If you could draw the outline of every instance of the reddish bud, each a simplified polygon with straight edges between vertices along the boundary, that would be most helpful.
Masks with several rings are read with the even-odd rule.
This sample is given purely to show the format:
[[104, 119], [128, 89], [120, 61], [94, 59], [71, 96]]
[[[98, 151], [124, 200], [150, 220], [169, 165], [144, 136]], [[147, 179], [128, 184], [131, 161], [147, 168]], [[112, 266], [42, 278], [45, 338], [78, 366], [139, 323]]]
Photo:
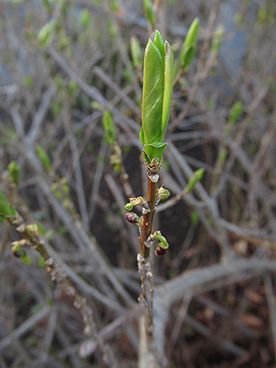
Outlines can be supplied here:
[[139, 217], [134, 213], [132, 212], [128, 212], [130, 213], [126, 213], [125, 217], [128, 222], [134, 224], [138, 222], [139, 221]]
[[167, 249], [165, 249], [161, 247], [158, 245], [157, 245], [155, 249], [155, 254], [158, 256], [162, 256], [166, 254], [167, 253]]

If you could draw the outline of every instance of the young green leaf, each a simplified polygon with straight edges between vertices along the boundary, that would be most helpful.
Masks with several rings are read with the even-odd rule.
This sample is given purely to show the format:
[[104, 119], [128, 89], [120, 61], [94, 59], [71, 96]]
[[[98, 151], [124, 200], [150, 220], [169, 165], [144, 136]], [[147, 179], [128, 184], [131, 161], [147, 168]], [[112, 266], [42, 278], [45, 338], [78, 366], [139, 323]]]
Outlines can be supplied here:
[[11, 161], [8, 166], [8, 170], [9, 176], [11, 180], [14, 184], [18, 185], [20, 178], [20, 168], [16, 161]]
[[124, 209], [128, 212], [132, 211], [134, 207], [134, 205], [133, 204], [129, 202], [130, 203], [127, 203], [124, 205]]
[[91, 16], [90, 12], [86, 9], [83, 9], [80, 14], [80, 22], [82, 26], [82, 27], [87, 28], [88, 28], [88, 27], [91, 23]]
[[113, 145], [116, 141], [116, 133], [115, 126], [113, 120], [112, 115], [109, 111], [105, 111], [103, 114], [103, 120], [104, 134], [104, 138], [106, 142], [110, 145]]
[[44, 149], [41, 145], [36, 145], [36, 152], [44, 169], [47, 171], [49, 171], [50, 170], [52, 165], [51, 164], [50, 159], [48, 155]]
[[185, 192], [188, 193], [193, 190], [193, 189], [198, 182], [201, 181], [204, 175], [204, 171], [205, 172], [203, 168], [199, 168], [201, 169], [196, 170], [192, 176], [189, 180], [189, 181], [185, 189]]
[[191, 221], [193, 225], [197, 225], [199, 223], [200, 219], [199, 213], [197, 211], [193, 211], [191, 214]]
[[169, 248], [169, 244], [166, 238], [162, 235], [160, 231], [156, 231], [149, 237], [154, 240], [158, 240], [159, 242], [158, 246], [159, 245], [162, 249], [167, 249]]
[[160, 200], [161, 201], [165, 201], [169, 198], [170, 194], [170, 191], [162, 186], [161, 186], [158, 191], [158, 197]]
[[42, 47], [46, 47], [50, 45], [53, 39], [55, 30], [57, 25], [57, 23], [55, 19], [52, 19], [41, 28], [38, 35], [38, 39], [39, 43]]
[[199, 31], [199, 20], [200, 19], [196, 18], [191, 25], [189, 29], [181, 50], [180, 55], [181, 64], [184, 69], [184, 70], [188, 70], [189, 67], [195, 56], [198, 37]]
[[241, 116], [244, 111], [244, 106], [241, 101], [240, 103], [239, 101], [235, 103], [234, 104], [231, 109], [229, 115], [229, 123], [232, 125], [234, 125], [238, 120]]
[[215, 54], [217, 54], [221, 46], [224, 35], [224, 30], [223, 26], [219, 26], [215, 32], [214, 33], [211, 48], [211, 52]]
[[29, 255], [28, 255], [24, 250], [20, 256], [21, 261], [26, 265], [28, 266], [32, 264], [32, 261]]
[[130, 40], [130, 47], [131, 55], [134, 67], [137, 68], [141, 65], [141, 61], [142, 55], [140, 44], [138, 40], [135, 36], [132, 36]]
[[13, 217], [16, 215], [16, 211], [9, 202], [6, 196], [3, 192], [0, 192], [0, 221], [2, 221], [6, 219], [7, 218]]
[[170, 113], [171, 102], [173, 85], [173, 53], [169, 44], [166, 40], [164, 44], [165, 50], [165, 60], [164, 81], [164, 92], [163, 99], [162, 120], [162, 134], [163, 134], [162, 138], [164, 139], [164, 136], [166, 131]]
[[38, 267], [42, 268], [46, 268], [46, 263], [45, 259], [41, 256], [40, 256], [37, 262]]
[[169, 117], [172, 92], [173, 76], [173, 56], [171, 48], [168, 42], [164, 42], [160, 33], [156, 30], [154, 40], [149, 40], [145, 50], [144, 61], [144, 75], [143, 82], [142, 105], [142, 125], [140, 133], [140, 140], [144, 147], [145, 158], [149, 164], [155, 158], [161, 161], [166, 145], [164, 139]]
[[144, 9], [145, 15], [148, 21], [152, 28], [156, 27], [155, 26], [155, 16], [152, 1], [150, 0], [143, 0]]

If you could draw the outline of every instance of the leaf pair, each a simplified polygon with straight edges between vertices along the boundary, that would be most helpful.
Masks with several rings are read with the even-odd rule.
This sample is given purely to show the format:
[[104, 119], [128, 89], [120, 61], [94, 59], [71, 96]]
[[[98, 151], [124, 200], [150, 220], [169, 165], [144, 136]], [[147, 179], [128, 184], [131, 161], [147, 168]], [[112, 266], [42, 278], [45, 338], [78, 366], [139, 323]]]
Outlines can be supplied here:
[[149, 39], [148, 43], [145, 50], [144, 61], [144, 78], [142, 100], [142, 125], [140, 133], [140, 140], [144, 147], [145, 160], [149, 163], [156, 158], [161, 161], [163, 153], [166, 147], [166, 143], [164, 142], [164, 138], [167, 127], [169, 117], [171, 101], [173, 80], [173, 53], [168, 42], [163, 40], [159, 31], [155, 31], [155, 35], [153, 40]]

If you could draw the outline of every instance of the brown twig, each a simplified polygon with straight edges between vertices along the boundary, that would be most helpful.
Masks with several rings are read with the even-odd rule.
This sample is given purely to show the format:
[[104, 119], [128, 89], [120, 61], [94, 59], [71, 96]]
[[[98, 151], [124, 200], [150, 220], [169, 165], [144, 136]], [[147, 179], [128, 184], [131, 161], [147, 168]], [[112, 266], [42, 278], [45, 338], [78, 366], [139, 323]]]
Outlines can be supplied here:
[[118, 365], [112, 350], [109, 347], [98, 334], [92, 310], [88, 304], [86, 298], [82, 297], [70, 281], [66, 277], [62, 270], [55, 263], [53, 259], [48, 252], [44, 245], [44, 241], [40, 236], [36, 225], [26, 225], [22, 217], [17, 212], [16, 216], [7, 218], [7, 219], [11, 225], [16, 227], [16, 231], [20, 234], [22, 240], [14, 243], [19, 243], [23, 245], [24, 240], [24, 247], [28, 246], [37, 252], [42, 258], [45, 264], [47, 273], [49, 274], [51, 281], [55, 283], [60, 287], [61, 291], [73, 300], [73, 305], [79, 312], [82, 318], [84, 325], [84, 332], [86, 336], [95, 338], [102, 352], [102, 356], [104, 361], [108, 367], [117, 367]]
[[155, 211], [156, 199], [157, 195], [158, 181], [152, 181], [150, 173], [148, 172], [147, 202], [147, 206], [145, 207], [140, 226], [140, 250], [137, 257], [139, 274], [141, 282], [141, 286], [142, 292], [139, 299], [143, 306], [144, 310], [144, 316], [141, 320], [141, 334], [140, 341], [141, 339], [140, 354], [140, 367], [150, 367], [154, 368], [159, 366], [157, 361], [154, 340], [154, 331], [153, 308], [153, 294], [154, 292], [152, 280], [152, 274], [150, 262], [150, 249], [146, 242], [152, 231], [153, 219]]
[[150, 249], [149, 248], [145, 243], [151, 233], [152, 229], [153, 215], [154, 217], [155, 207], [156, 197], [157, 187], [157, 183], [152, 181], [148, 176], [148, 181], [147, 200], [149, 208], [145, 214], [143, 214], [141, 226], [140, 245], [140, 253], [143, 258], [147, 259], [149, 256]]

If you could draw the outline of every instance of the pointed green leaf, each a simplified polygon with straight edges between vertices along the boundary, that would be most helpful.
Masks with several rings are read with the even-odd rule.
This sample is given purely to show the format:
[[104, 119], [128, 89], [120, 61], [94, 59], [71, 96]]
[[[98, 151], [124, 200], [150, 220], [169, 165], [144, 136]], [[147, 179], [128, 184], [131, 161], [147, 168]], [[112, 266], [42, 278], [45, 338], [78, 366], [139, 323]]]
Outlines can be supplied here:
[[145, 51], [144, 60], [144, 75], [142, 99], [142, 125], [140, 133], [140, 140], [144, 147], [145, 160], [149, 163], [156, 157], [161, 162], [162, 156], [166, 147], [164, 139], [169, 117], [172, 92], [173, 78], [173, 54], [170, 46], [167, 41], [164, 42], [159, 31], [155, 31], [154, 41], [149, 40]]
[[180, 58], [182, 66], [184, 69], [188, 69], [195, 55], [196, 50], [196, 46], [198, 38], [199, 28], [199, 20], [200, 19], [196, 18], [191, 25], [188, 31], [180, 54]]
[[164, 41], [162, 37], [160, 32], [157, 30], [155, 30], [155, 34], [153, 42], [155, 45], [159, 50], [162, 57], [164, 56], [165, 52]]
[[9, 217], [12, 217], [16, 215], [16, 211], [11, 205], [8, 200], [6, 196], [3, 192], [0, 192], [0, 221], [2, 221]]
[[164, 139], [165, 134], [169, 118], [170, 113], [171, 101], [172, 94], [173, 80], [173, 53], [171, 48], [168, 42], [166, 40], [165, 45], [165, 59], [164, 80], [164, 90], [163, 101], [162, 122], [162, 138]]
[[38, 36], [38, 40], [40, 44], [42, 47], [46, 47], [49, 46], [53, 39], [55, 30], [57, 25], [57, 23], [55, 19], [53, 19], [51, 20], [43, 26], [39, 32]]
[[205, 170], [203, 168], [199, 168], [201, 169], [196, 170], [192, 176], [189, 180], [189, 181], [185, 189], [186, 194], [187, 193], [193, 190], [193, 189], [198, 182], [201, 181], [204, 175]]
[[194, 46], [190, 46], [192, 47], [188, 48], [183, 56], [182, 63], [182, 67], [185, 69], [187, 69], [190, 65], [192, 61], [194, 58], [196, 50]]
[[243, 106], [242, 102], [239, 101], [237, 102], [236, 103], [235, 102], [230, 111], [229, 118], [229, 123], [233, 125], [236, 123], [242, 114], [244, 110], [244, 106]]
[[162, 110], [164, 86], [164, 66], [162, 57], [159, 50], [153, 42], [150, 39], [145, 50], [144, 63], [144, 77], [142, 101], [142, 128], [143, 132], [140, 136], [143, 144], [147, 144], [161, 141]]
[[142, 55], [140, 44], [138, 40], [135, 36], [132, 36], [130, 40], [130, 48], [132, 60], [135, 68], [137, 68], [141, 65], [141, 61]]
[[29, 255], [24, 251], [20, 256], [21, 261], [26, 265], [28, 266], [32, 264], [32, 261]]
[[219, 50], [221, 46], [224, 35], [224, 30], [223, 26], [219, 26], [215, 32], [214, 33], [211, 48], [212, 53], [218, 53]]
[[49, 171], [51, 168], [51, 163], [50, 159], [48, 155], [44, 149], [41, 145], [36, 145], [36, 152], [44, 169], [47, 171]]
[[9, 176], [12, 182], [17, 185], [19, 183], [20, 177], [20, 168], [16, 161], [11, 161], [8, 166], [8, 170]]
[[154, 158], [158, 158], [159, 162], [161, 162], [162, 157], [165, 150], [167, 146], [167, 143], [161, 142], [155, 142], [153, 143], [144, 145], [144, 153], [146, 157], [147, 162], [150, 163], [153, 159]]
[[80, 14], [80, 21], [81, 25], [85, 28], [89, 28], [88, 27], [91, 23], [91, 16], [90, 12], [86, 9], [83, 9]]
[[106, 142], [110, 145], [114, 144], [116, 140], [116, 132], [113, 120], [112, 115], [109, 111], [105, 111], [103, 114], [103, 120], [104, 134], [104, 138]]
[[155, 16], [153, 8], [153, 5], [151, 0], [144, 0], [143, 2], [145, 15], [148, 21], [153, 28], [155, 24]]

